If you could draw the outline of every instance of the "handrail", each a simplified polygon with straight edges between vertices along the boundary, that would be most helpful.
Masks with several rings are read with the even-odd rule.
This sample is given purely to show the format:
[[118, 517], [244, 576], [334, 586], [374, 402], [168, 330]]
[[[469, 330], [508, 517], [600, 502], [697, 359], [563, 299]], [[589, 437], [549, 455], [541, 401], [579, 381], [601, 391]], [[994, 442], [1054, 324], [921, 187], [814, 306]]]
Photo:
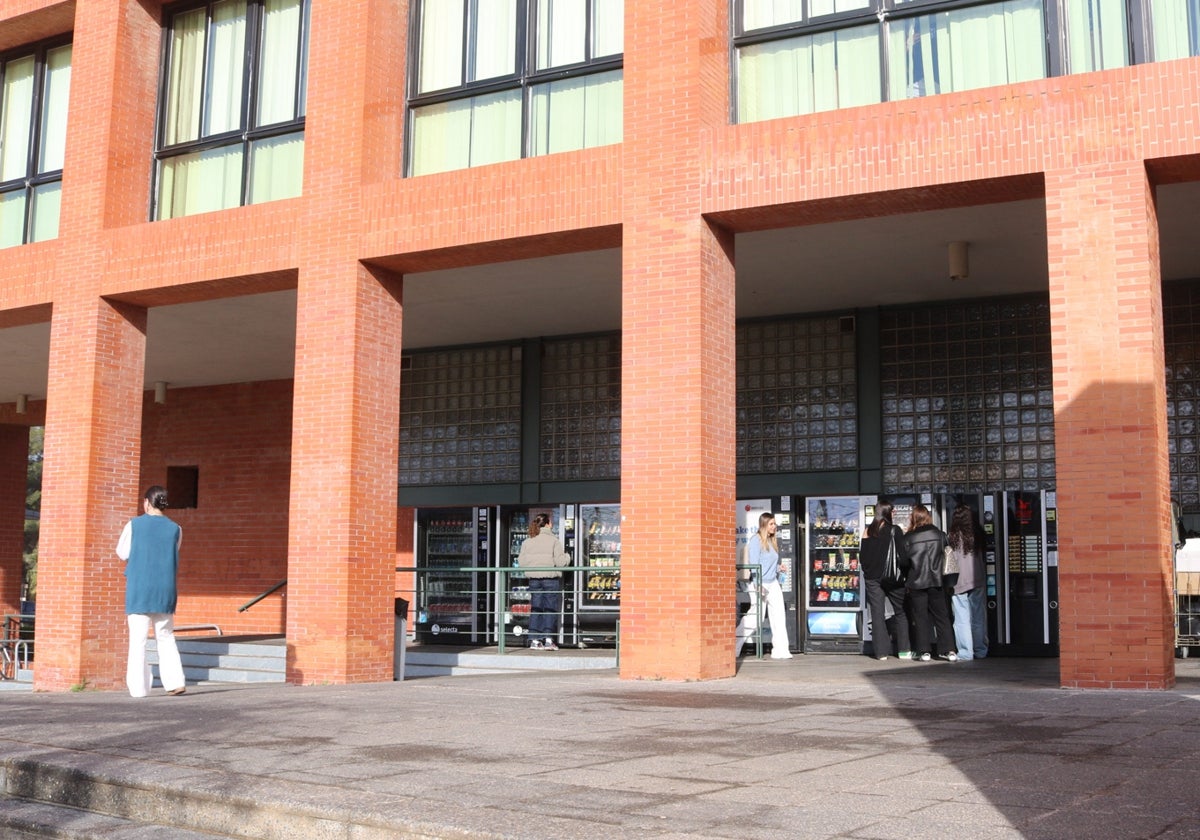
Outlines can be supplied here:
[[245, 604], [238, 608], [237, 612], [243, 612], [247, 610], [283, 587], [287, 584], [287, 580], [284, 579], [249, 601]]
[[213, 630], [219, 636], [224, 635], [219, 625], [215, 624], [197, 624], [195, 625], [174, 626], [174, 633], [187, 632], [193, 632], [203, 630]]
[[[596, 571], [596, 567], [588, 565], [578, 566], [546, 567], [526, 567], [466, 566], [462, 567], [436, 568], [409, 566], [395, 566], [396, 573], [411, 573], [415, 575], [477, 573], [496, 575], [498, 579], [497, 590], [508, 591], [506, 580], [512, 576], [520, 576], [530, 571], [539, 572], [553, 572]], [[763, 598], [756, 598], [756, 625], [753, 633], [756, 658], [762, 659], [763, 654], [763, 634], [765, 614], [765, 604]], [[498, 623], [495, 632], [498, 653], [503, 654], [507, 646], [507, 634], [503, 629], [503, 623]], [[736, 568], [740, 571], [746, 569], [756, 572], [761, 577], [762, 564], [738, 564]], [[617, 649], [618, 663], [620, 652], [620, 622], [618, 618], [614, 641]], [[607, 571], [620, 569], [619, 565], [603, 568]], [[413, 607], [417, 608], [415, 597]]]

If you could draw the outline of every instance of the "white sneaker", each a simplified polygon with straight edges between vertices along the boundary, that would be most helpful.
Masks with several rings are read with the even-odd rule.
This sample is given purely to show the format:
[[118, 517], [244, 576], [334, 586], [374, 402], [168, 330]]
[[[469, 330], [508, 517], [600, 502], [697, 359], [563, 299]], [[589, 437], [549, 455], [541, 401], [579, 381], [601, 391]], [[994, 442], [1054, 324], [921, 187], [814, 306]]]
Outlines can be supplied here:
[[931, 661], [931, 655], [928, 653], [922, 653], [918, 655], [914, 655], [914, 657], [917, 661], [926, 662]]
[[951, 651], [945, 655], [945, 659], [950, 662], [958, 662], [958, 656], [955, 651]]
[[541, 649], [546, 650], [559, 650], [559, 648], [553, 640], [547, 639], [542, 642]]
[[534, 650], [539, 650], [544, 648], [543, 644], [541, 640], [535, 639], [529, 643], [529, 649]]

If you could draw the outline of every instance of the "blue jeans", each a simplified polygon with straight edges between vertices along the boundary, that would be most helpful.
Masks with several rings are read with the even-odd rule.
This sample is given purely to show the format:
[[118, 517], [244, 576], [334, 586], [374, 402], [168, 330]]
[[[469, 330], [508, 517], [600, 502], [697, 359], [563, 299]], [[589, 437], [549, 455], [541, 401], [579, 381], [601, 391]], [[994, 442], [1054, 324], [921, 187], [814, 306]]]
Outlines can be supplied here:
[[561, 608], [561, 581], [560, 577], [542, 578], [530, 577], [527, 584], [531, 594], [531, 607], [529, 628], [531, 640], [540, 640], [552, 637], [557, 634], [559, 613]]
[[986, 657], [988, 648], [987, 643], [985, 601], [985, 591], [983, 587], [978, 587], [961, 594], [954, 594], [952, 598], [954, 631], [960, 659], [967, 660]]

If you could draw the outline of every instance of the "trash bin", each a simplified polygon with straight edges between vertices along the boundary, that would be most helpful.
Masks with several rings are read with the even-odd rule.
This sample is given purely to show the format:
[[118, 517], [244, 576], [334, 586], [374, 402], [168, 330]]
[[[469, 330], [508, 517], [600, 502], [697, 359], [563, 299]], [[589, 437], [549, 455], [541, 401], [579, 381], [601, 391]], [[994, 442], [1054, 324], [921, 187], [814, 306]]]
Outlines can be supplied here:
[[393, 662], [394, 670], [394, 681], [404, 680], [405, 659], [407, 636], [407, 623], [408, 601], [402, 598], [395, 598], [395, 637]]

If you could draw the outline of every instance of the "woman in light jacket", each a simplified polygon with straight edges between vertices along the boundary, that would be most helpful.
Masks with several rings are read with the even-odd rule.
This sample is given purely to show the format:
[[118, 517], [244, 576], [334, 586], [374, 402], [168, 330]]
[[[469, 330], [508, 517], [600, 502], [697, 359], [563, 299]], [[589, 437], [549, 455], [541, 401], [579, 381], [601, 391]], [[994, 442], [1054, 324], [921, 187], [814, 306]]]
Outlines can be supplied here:
[[957, 661], [956, 645], [942, 578], [946, 537], [933, 523], [929, 509], [918, 503], [913, 509], [909, 527], [905, 540], [911, 565], [906, 580], [910, 610], [914, 620], [914, 660], [931, 661], [931, 631], [936, 630], [936, 646], [939, 657], [952, 662]]
[[779, 578], [779, 553], [776, 538], [777, 525], [773, 514], [766, 512], [760, 515], [758, 533], [747, 541], [746, 563], [751, 566], [761, 566], [761, 578], [752, 582], [750, 609], [740, 622], [737, 633], [737, 648], [735, 656], [757, 628], [759, 604], [754, 590], [761, 588], [762, 598], [765, 602], [767, 617], [771, 630], [771, 659], [792, 659], [789, 647], [784, 600]]

